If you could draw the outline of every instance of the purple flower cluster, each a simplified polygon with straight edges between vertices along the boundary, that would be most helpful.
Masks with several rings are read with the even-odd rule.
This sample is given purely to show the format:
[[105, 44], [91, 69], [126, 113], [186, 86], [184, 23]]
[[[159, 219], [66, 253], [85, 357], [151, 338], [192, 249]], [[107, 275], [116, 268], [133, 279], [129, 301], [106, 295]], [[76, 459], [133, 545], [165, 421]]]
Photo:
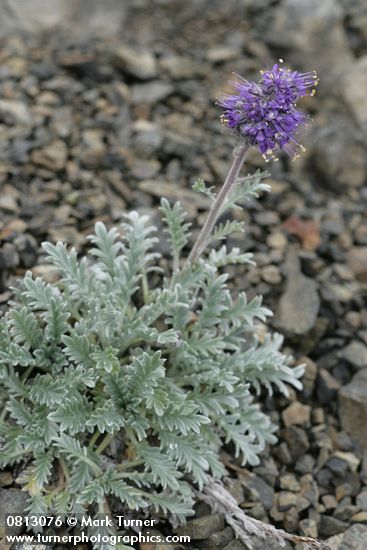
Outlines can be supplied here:
[[309, 120], [309, 116], [296, 109], [296, 100], [307, 95], [314, 95], [318, 79], [315, 72], [301, 73], [287, 69], [276, 63], [271, 70], [261, 71], [262, 77], [259, 82], [249, 82], [241, 77], [236, 81], [231, 81], [230, 83], [235, 93], [231, 94], [221, 93], [218, 99], [218, 103], [224, 110], [221, 120], [224, 125], [234, 131], [251, 145], [256, 146], [267, 160], [274, 157], [274, 151], [281, 149], [285, 150], [291, 157], [295, 158], [300, 150], [305, 150], [298, 140]]

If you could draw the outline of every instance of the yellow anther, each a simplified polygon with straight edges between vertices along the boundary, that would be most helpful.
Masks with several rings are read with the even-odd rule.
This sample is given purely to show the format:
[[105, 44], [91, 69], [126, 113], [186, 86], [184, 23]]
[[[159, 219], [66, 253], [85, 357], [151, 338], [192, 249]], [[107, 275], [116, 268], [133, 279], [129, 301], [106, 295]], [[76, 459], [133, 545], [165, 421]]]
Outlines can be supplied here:
[[311, 94], [309, 95], [314, 96], [316, 92], [316, 90], [315, 89], [312, 89]]

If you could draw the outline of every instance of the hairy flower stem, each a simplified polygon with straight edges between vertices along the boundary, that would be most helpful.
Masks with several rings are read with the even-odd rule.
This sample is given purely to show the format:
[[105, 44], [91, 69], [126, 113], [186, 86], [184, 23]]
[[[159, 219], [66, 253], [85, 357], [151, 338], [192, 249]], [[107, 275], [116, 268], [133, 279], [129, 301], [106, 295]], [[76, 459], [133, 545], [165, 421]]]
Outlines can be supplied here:
[[184, 267], [191, 263], [192, 264], [197, 260], [205, 248], [213, 229], [220, 214], [223, 205], [236, 182], [241, 168], [243, 164], [249, 149], [248, 143], [244, 143], [234, 149], [233, 153], [234, 157], [232, 164], [225, 181], [215, 200], [212, 204], [205, 222], [193, 247], [186, 262]]

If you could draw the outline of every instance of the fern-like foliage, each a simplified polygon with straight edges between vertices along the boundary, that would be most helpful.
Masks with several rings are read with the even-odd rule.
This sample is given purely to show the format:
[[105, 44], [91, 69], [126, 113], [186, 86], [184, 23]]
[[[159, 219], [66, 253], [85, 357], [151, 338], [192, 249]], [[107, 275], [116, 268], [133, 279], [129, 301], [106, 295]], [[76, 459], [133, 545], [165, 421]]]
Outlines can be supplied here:
[[[27, 273], [15, 291], [16, 299], [0, 322], [0, 365], [2, 413], [0, 462], [3, 466], [18, 462], [19, 480], [30, 494], [29, 513], [81, 513], [93, 505], [102, 506], [112, 497], [121, 501], [126, 510], [149, 509], [164, 512], [179, 522], [192, 513], [193, 501], [192, 483], [203, 488], [208, 476], [221, 477], [225, 472], [218, 455], [222, 444], [231, 444], [244, 463], [256, 464], [265, 443], [274, 441], [274, 427], [255, 401], [256, 393], [264, 386], [270, 393], [274, 387], [286, 394], [288, 385], [298, 387], [302, 369], [292, 369], [287, 358], [279, 351], [282, 342], [279, 336], [269, 336], [261, 343], [257, 342], [255, 327], [257, 320], [265, 321], [270, 314], [258, 296], [249, 301], [244, 293], [233, 299], [223, 267], [231, 263], [252, 264], [251, 256], [223, 245], [193, 266], [180, 270], [180, 255], [189, 238], [184, 212], [179, 204], [172, 206], [163, 198], [161, 209], [171, 245], [174, 264], [172, 272], [149, 278], [149, 272], [159, 269], [159, 256], [154, 249], [157, 239], [147, 217], [131, 211], [120, 228], [107, 229], [100, 221], [96, 224], [89, 254], [79, 260], [75, 250], [68, 251], [63, 244], [43, 243], [47, 258], [59, 273], [58, 283], [50, 284]], [[240, 182], [230, 202], [237, 202], [262, 190], [261, 175]], [[223, 239], [240, 226], [233, 221], [218, 226], [212, 238]], [[152, 280], [161, 282], [150, 287]]]

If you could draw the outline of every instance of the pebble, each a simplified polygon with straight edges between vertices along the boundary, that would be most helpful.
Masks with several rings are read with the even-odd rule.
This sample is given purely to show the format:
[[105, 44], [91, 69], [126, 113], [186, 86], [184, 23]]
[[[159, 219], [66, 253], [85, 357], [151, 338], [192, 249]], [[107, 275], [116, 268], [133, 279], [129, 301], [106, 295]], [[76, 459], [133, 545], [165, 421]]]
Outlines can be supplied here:
[[331, 550], [365, 550], [366, 546], [367, 534], [367, 526], [358, 524], [347, 528], [343, 535], [339, 535], [337, 539], [333, 537], [334, 540], [329, 539], [325, 542], [331, 546]]
[[7, 525], [5, 530], [5, 522], [6, 514], [10, 511], [14, 514], [24, 514], [27, 506], [27, 497], [26, 493], [18, 489], [10, 488], [8, 489], [0, 489], [0, 540], [4, 538], [5, 533], [14, 535], [20, 532], [21, 527], [15, 525], [10, 527]]
[[19, 208], [16, 199], [12, 196], [8, 194], [5, 194], [0, 197], [0, 209], [8, 213], [15, 214], [19, 211]]
[[316, 538], [318, 537], [318, 526], [316, 521], [311, 519], [304, 519], [299, 522], [300, 529], [302, 534], [307, 537]]
[[262, 478], [258, 476], [253, 474], [249, 474], [242, 478], [242, 482], [244, 489], [245, 493], [245, 499], [261, 503], [266, 510], [268, 510], [272, 507], [274, 492], [273, 488], [266, 483]]
[[20, 101], [13, 100], [7, 99], [0, 99], [0, 115], [2, 118], [5, 117], [5, 122], [9, 124], [16, 123], [27, 126], [31, 124], [32, 120], [29, 109], [26, 104]]
[[367, 489], [357, 495], [356, 500], [356, 504], [361, 510], [366, 511], [367, 511]]
[[301, 335], [306, 333], [314, 327], [319, 309], [320, 302], [315, 281], [303, 275], [300, 271], [299, 261], [293, 253], [289, 253], [286, 261], [287, 269], [287, 284], [285, 292], [281, 297], [276, 315], [276, 324], [278, 328], [290, 334]]
[[306, 425], [310, 423], [311, 407], [308, 405], [304, 405], [296, 400], [284, 410], [282, 414], [283, 421], [286, 427], [294, 425]]
[[345, 531], [348, 527], [347, 523], [337, 519], [334, 517], [325, 515], [321, 515], [321, 519], [319, 527], [319, 532], [322, 537], [329, 537]]
[[269, 265], [264, 267], [261, 270], [261, 276], [264, 281], [270, 284], [275, 285], [279, 284], [282, 280], [282, 276], [279, 270], [276, 266]]
[[283, 250], [285, 249], [288, 243], [288, 240], [286, 236], [283, 232], [279, 231], [275, 231], [271, 233], [270, 233], [267, 238], [267, 245], [271, 248]]
[[175, 91], [172, 85], [166, 82], [160, 81], [153, 81], [146, 84], [137, 84], [132, 87], [132, 100], [133, 104], [149, 104], [147, 105], [158, 103], [160, 102], [169, 96]]
[[186, 525], [181, 527], [176, 528], [176, 533], [179, 535], [186, 535], [190, 536], [194, 540], [202, 540], [207, 539], [211, 534], [215, 533], [224, 529], [224, 517], [218, 514], [214, 514], [212, 515], [208, 515], [198, 518], [187, 521]]
[[367, 368], [360, 370], [353, 378], [350, 383], [342, 387], [339, 392], [339, 411], [341, 424], [344, 429], [357, 440], [364, 449], [367, 449], [367, 433], [365, 429], [365, 420], [367, 417]]
[[322, 405], [329, 403], [336, 398], [338, 391], [341, 387], [341, 383], [331, 374], [327, 370], [322, 368], [319, 371], [316, 387], [316, 392], [318, 401]]
[[14, 245], [10, 243], [5, 243], [0, 249], [0, 270], [8, 269], [16, 267], [19, 263], [19, 255]]
[[297, 495], [292, 492], [288, 491], [281, 491], [277, 494], [278, 502], [278, 507], [280, 511], [286, 511], [290, 509], [292, 507], [297, 505]]
[[67, 148], [64, 142], [60, 140], [56, 140], [45, 147], [41, 149], [32, 151], [31, 158], [34, 163], [50, 170], [58, 172], [65, 168], [68, 153]]
[[120, 69], [124, 72], [140, 80], [148, 80], [157, 76], [157, 63], [154, 55], [150, 51], [132, 48], [127, 46], [121, 46], [114, 49], [112, 53], [112, 62], [114, 66]]
[[208, 548], [222, 548], [233, 540], [234, 536], [233, 532], [230, 526], [225, 528], [224, 530], [218, 531], [214, 533], [208, 537], [205, 544], [206, 544]]
[[338, 352], [339, 357], [345, 360], [354, 367], [359, 368], [367, 367], [367, 346], [361, 342], [357, 341], [352, 341], [350, 344]]
[[348, 264], [351, 269], [358, 280], [362, 282], [367, 282], [367, 246], [354, 246], [349, 252], [347, 258]]

